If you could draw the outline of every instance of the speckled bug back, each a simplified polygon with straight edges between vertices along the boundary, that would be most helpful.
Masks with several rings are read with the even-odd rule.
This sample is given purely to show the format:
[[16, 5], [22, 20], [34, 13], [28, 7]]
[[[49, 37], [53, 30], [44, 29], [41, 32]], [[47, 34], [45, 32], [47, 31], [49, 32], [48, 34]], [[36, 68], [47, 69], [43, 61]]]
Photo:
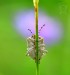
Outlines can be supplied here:
[[[36, 35], [32, 35], [32, 36], [27, 38], [27, 54], [26, 55], [30, 56], [32, 59], [36, 61], [36, 44], [35, 46], [36, 39]], [[38, 55], [38, 56], [39, 61], [46, 52], [47, 54], [47, 50], [45, 48], [44, 40], [40, 35], [38, 38], [38, 52], [39, 50]]]

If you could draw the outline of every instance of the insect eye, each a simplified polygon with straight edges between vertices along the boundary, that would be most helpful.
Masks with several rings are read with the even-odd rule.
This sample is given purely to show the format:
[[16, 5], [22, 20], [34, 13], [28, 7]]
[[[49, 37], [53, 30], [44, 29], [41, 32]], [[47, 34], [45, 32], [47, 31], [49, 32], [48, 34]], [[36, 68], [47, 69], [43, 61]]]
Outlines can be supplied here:
[[35, 39], [35, 35], [32, 35], [32, 38]]
[[33, 39], [33, 36], [32, 37]]
[[32, 35], [32, 38], [34, 38], [34, 35]]
[[41, 37], [38, 38], [41, 39]]

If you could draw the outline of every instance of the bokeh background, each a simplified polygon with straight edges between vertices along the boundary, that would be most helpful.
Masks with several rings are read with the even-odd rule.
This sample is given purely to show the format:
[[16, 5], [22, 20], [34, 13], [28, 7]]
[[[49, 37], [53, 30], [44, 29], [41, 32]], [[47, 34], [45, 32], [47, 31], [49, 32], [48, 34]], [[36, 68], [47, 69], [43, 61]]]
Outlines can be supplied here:
[[[36, 65], [34, 61], [29, 57], [26, 56], [27, 45], [26, 38], [27, 36], [21, 34], [16, 27], [14, 20], [15, 16], [17, 13], [18, 12], [22, 11], [25, 12], [26, 10], [28, 14], [28, 10], [29, 11], [32, 10], [32, 11], [34, 10], [33, 5], [33, 1], [31, 0], [9, 0], [11, 1], [4, 0], [0, 0], [0, 75], [36, 75]], [[48, 49], [48, 54], [44, 56], [42, 60], [41, 61], [39, 71], [40, 69], [40, 75], [70, 75], [70, 4], [69, 0], [40, 0], [39, 5], [40, 10], [49, 16], [50, 16], [55, 19], [56, 19], [62, 23], [60, 24], [63, 30], [63, 34], [59, 42], [58, 40], [56, 43], [52, 43], [51, 45], [46, 45], [47, 51]], [[23, 27], [25, 26], [23, 23]], [[26, 30], [28, 29], [24, 29], [24, 31]], [[25, 33], [30, 35], [29, 33]], [[27, 15], [27, 14], [25, 15], [26, 17]], [[56, 30], [55, 31], [56, 33]]]

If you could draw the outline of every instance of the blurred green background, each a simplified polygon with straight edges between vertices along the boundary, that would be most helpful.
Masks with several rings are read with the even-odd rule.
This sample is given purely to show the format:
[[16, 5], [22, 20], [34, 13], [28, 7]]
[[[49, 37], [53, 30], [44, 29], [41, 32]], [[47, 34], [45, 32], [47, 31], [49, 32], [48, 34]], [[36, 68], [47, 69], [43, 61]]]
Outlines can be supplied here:
[[[17, 33], [14, 29], [12, 24], [12, 20], [11, 18], [13, 14], [14, 13], [18, 11], [19, 10], [26, 10], [33, 9], [33, 4], [32, 0], [11, 0], [13, 1], [9, 0], [11, 1], [4, 0], [0, 0], [0, 75], [36, 75], [36, 65], [34, 61], [28, 57], [25, 56], [27, 47], [26, 39], [21, 37], [20, 34]], [[48, 54], [41, 60], [40, 67], [40, 75], [70, 75], [70, 20], [69, 22], [70, 18], [70, 4], [69, 0], [40, 0], [39, 4], [39, 8], [45, 11], [45, 13], [47, 13], [51, 16], [58, 18], [63, 24], [64, 30], [64, 36], [60, 43], [57, 44], [53, 46], [48, 48], [47, 51], [48, 49]]]

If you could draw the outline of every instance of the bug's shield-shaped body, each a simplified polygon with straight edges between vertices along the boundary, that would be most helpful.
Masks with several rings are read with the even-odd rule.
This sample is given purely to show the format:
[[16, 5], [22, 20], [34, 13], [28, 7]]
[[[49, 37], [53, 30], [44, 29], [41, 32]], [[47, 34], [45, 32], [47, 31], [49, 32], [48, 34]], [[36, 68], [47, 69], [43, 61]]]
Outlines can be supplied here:
[[[27, 38], [27, 54], [25, 55], [28, 55], [33, 59], [36, 61], [36, 47], [35, 43], [36, 39], [35, 40], [35, 35], [31, 35], [33, 36]], [[38, 38], [38, 52], [39, 50], [38, 55], [38, 56], [39, 61], [46, 52], [47, 54], [47, 50], [45, 48], [44, 40], [40, 35]]]

